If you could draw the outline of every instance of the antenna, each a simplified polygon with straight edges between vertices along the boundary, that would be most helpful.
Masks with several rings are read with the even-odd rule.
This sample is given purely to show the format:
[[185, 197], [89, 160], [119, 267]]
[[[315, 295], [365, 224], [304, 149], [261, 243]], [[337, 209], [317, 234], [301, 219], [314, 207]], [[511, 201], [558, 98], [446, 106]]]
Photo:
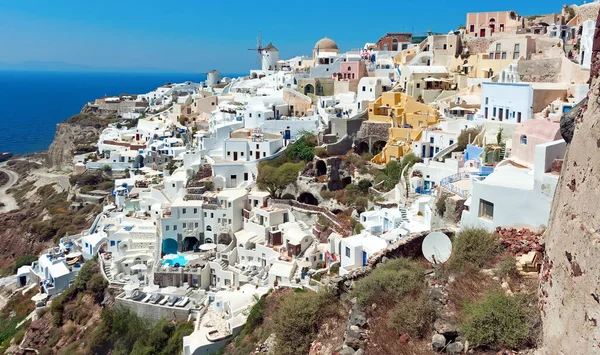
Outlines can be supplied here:
[[259, 30], [256, 43], [256, 48], [251, 48], [247, 50], [252, 51], [256, 51], [257, 53], [257, 63], [260, 68], [262, 65], [262, 54], [263, 50], [262, 43], [262, 34]]
[[451, 254], [452, 250], [452, 243], [448, 236], [441, 232], [433, 232], [426, 236], [422, 244], [422, 252], [425, 258], [430, 262], [435, 265], [442, 264], [448, 260]]

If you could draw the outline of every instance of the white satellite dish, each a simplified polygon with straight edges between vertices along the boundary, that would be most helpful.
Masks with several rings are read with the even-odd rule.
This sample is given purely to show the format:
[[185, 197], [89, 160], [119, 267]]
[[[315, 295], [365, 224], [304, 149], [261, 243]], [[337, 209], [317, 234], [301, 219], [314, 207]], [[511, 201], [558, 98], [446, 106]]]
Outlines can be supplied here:
[[449, 237], [445, 234], [441, 232], [433, 232], [428, 235], [425, 238], [422, 245], [422, 252], [425, 258], [430, 262], [434, 264], [442, 264], [447, 261], [450, 257], [452, 250], [452, 243]]

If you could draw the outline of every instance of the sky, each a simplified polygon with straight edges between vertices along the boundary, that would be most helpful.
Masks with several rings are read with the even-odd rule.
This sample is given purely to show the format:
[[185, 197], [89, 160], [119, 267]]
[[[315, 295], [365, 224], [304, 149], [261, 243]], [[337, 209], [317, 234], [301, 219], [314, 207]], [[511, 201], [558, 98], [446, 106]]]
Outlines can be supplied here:
[[27, 0], [23, 1], [0, 1], [0, 63], [39, 62], [61, 62], [93, 68], [102, 68], [117, 71], [140, 70], [197, 73], [216, 69], [224, 73], [239, 73], [257, 67], [256, 52], [246, 50], [256, 47], [257, 35], [262, 32], [263, 46], [271, 42], [278, 48], [282, 59], [300, 55], [310, 55], [316, 41], [326, 36], [336, 41], [342, 51], [363, 47], [366, 42], [374, 42], [387, 32], [424, 32], [428, 30], [445, 33], [465, 24], [466, 12], [515, 10], [522, 15], [544, 14], [560, 11], [565, 0], [525, 1], [521, 0], [485, 1], [464, 0], [458, 3], [443, 0], [375, 2], [350, 0], [342, 1], [336, 0], [300, 2], [286, 2], [271, 0], [232, 0], [222, 1], [192, 0], [158, 1], [154, 0], [136, 1]]

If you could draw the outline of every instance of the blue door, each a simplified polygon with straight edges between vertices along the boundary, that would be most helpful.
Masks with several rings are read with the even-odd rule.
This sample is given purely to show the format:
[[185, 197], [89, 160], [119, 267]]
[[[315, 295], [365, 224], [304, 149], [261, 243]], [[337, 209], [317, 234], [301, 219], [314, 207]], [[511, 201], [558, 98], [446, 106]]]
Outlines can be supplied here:
[[367, 265], [367, 253], [363, 251], [363, 266]]
[[430, 152], [429, 157], [433, 157], [434, 155], [434, 147], [430, 147]]

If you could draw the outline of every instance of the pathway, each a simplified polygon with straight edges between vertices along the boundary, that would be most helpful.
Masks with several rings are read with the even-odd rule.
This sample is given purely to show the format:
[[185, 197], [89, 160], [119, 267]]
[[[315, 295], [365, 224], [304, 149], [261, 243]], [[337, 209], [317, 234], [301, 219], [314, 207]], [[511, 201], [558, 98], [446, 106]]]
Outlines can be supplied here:
[[0, 188], [0, 202], [5, 205], [0, 207], [0, 213], [5, 213], [19, 208], [17, 202], [12, 195], [7, 193], [7, 190], [11, 188], [18, 180], [18, 174], [13, 171], [6, 169], [2, 167], [0, 170], [8, 175], [8, 182]]

